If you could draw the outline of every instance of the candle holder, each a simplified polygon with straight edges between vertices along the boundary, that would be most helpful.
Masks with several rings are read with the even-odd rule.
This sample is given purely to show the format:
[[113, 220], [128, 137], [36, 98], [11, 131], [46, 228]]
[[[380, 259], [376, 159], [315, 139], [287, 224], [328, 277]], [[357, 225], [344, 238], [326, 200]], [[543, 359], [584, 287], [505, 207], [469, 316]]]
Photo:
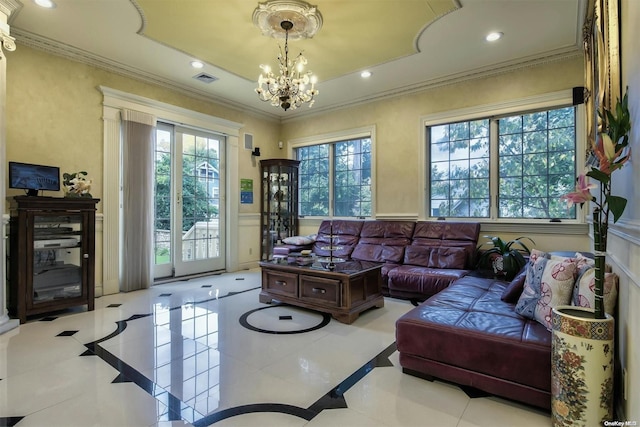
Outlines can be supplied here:
[[322, 250], [329, 251], [329, 257], [324, 257], [319, 259], [325, 269], [332, 271], [336, 269], [336, 263], [346, 261], [342, 258], [334, 257], [334, 251], [342, 249], [342, 246], [338, 246], [334, 244], [335, 237], [333, 233], [333, 223], [331, 220], [330, 224], [329, 245], [321, 247]]

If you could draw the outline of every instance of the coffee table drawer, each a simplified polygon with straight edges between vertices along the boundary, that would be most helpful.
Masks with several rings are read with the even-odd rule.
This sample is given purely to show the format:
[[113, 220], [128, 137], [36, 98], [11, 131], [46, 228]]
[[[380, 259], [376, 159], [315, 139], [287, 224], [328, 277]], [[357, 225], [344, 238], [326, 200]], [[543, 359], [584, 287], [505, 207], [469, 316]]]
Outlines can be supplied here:
[[297, 287], [298, 281], [298, 275], [290, 273], [283, 272], [263, 271], [263, 276], [266, 276], [266, 289], [270, 292], [297, 297], [298, 291]]
[[341, 307], [341, 280], [301, 275], [300, 278], [300, 300], [311, 302], [321, 303], [328, 306]]

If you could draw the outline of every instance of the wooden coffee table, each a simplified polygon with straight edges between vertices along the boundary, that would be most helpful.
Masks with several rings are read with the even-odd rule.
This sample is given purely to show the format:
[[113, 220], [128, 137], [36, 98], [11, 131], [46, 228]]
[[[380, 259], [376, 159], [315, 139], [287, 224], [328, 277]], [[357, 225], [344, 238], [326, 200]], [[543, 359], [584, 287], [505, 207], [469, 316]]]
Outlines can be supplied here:
[[381, 272], [382, 264], [363, 261], [348, 261], [336, 263], [334, 269], [330, 270], [318, 262], [308, 266], [301, 266], [280, 261], [265, 261], [259, 263], [262, 270], [262, 290], [258, 300], [263, 303], [270, 303], [275, 300], [293, 305], [323, 312], [329, 313], [338, 321], [349, 324], [356, 320], [361, 312], [373, 307], [384, 307], [384, 300], [381, 290]]

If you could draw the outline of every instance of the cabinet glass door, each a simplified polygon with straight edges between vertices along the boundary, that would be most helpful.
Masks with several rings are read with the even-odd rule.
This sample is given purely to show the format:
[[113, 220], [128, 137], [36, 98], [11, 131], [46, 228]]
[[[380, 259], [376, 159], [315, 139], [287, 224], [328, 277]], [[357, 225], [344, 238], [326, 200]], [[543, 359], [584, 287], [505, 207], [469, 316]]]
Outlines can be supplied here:
[[33, 263], [31, 287], [32, 301], [33, 305], [46, 303], [56, 300], [82, 297], [83, 287], [83, 273], [82, 264], [84, 256], [82, 237], [83, 216], [79, 214], [51, 215], [34, 215], [33, 242]]
[[261, 181], [262, 192], [261, 245], [262, 250], [261, 260], [271, 260], [274, 246], [281, 243], [283, 239], [297, 234], [298, 228], [297, 199], [298, 177], [298, 161], [285, 159], [271, 159], [261, 161], [262, 174]]

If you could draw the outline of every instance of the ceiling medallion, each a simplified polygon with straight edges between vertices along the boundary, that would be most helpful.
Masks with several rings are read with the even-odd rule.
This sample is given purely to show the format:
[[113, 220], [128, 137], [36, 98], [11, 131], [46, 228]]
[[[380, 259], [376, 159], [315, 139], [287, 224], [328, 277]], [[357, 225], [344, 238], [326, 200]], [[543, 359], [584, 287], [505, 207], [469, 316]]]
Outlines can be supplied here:
[[[261, 30], [263, 35], [275, 38], [285, 38], [286, 35], [290, 40], [294, 40], [306, 38], [312, 38], [322, 26], [323, 20], [321, 15], [316, 6], [311, 5], [303, 1], [291, 0], [274, 0], [263, 3], [259, 3], [253, 14], [253, 23]], [[286, 33], [282, 30], [281, 23], [288, 20], [294, 26]]]
[[313, 36], [322, 25], [322, 18], [316, 7], [303, 2], [287, 0], [277, 0], [260, 4], [254, 12], [253, 19], [255, 24], [260, 27], [264, 35], [285, 39], [284, 52], [281, 47], [278, 59], [279, 74], [275, 74], [268, 65], [259, 65], [262, 70], [258, 80], [258, 86], [255, 90], [260, 99], [284, 110], [295, 109], [306, 103], [311, 107], [318, 92], [315, 88], [316, 79], [312, 72], [304, 70], [308, 60], [301, 53], [293, 60], [289, 58], [288, 43], [290, 38], [309, 38]]

